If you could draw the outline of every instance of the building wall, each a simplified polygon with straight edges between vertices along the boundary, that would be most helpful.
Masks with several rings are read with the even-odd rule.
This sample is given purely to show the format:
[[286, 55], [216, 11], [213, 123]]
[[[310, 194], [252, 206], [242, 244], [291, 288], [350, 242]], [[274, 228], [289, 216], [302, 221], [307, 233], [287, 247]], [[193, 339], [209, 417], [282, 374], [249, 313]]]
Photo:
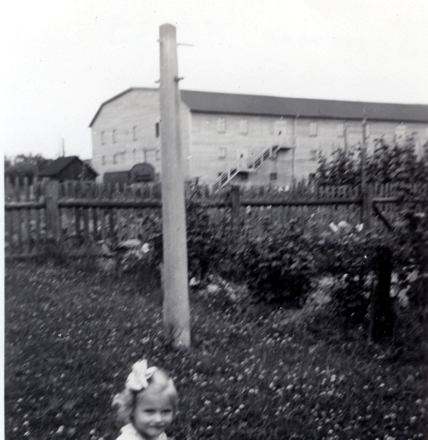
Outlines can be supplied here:
[[[92, 126], [92, 147], [93, 151], [92, 166], [99, 174], [98, 180], [102, 180], [104, 172], [112, 172], [129, 171], [136, 163], [147, 162], [154, 166], [156, 174], [160, 176], [161, 172], [160, 104], [158, 91], [150, 89], [137, 89], [125, 94], [103, 106], [100, 113]], [[180, 111], [183, 162], [184, 168], [184, 178], [189, 179], [188, 166], [188, 149], [190, 133], [189, 129], [190, 119], [190, 112], [186, 106], [182, 105]]]
[[[180, 113], [184, 175], [185, 179], [198, 178], [200, 182], [211, 183], [223, 172], [236, 165], [238, 160], [248, 165], [269, 146], [276, 145], [286, 146], [276, 156], [265, 161], [257, 172], [241, 173], [233, 181], [255, 185], [273, 184], [287, 187], [295, 179], [306, 178], [317, 169], [319, 152], [329, 156], [337, 147], [352, 146], [362, 142], [362, 121], [354, 121], [292, 117], [255, 116], [191, 112], [183, 102]], [[93, 157], [93, 168], [102, 176], [104, 172], [130, 170], [137, 162], [148, 162], [154, 166], [157, 174], [161, 174], [160, 147], [160, 132], [156, 132], [156, 124], [160, 119], [159, 91], [151, 89], [134, 89], [103, 106], [92, 127]], [[428, 124], [379, 121], [367, 121], [367, 137], [369, 150], [373, 150], [374, 140], [383, 136], [388, 143], [399, 136], [404, 140], [407, 135], [414, 135], [417, 143], [421, 146], [428, 140]]]
[[231, 115], [192, 113], [192, 141], [190, 146], [192, 159], [191, 173], [207, 183], [212, 183], [223, 172], [235, 166], [240, 159], [241, 166], [249, 165], [265, 150], [274, 145], [280, 145], [288, 147], [290, 151], [281, 151], [273, 158], [267, 159], [256, 172], [249, 172], [247, 176], [236, 177], [236, 181], [247, 182], [248, 184], [261, 185], [272, 183], [276, 185], [287, 185], [291, 183], [292, 177], [292, 162], [294, 142], [294, 118], [282, 118], [266, 116]]
[[93, 167], [99, 174], [98, 180], [102, 180], [104, 172], [114, 172], [130, 170], [134, 164], [141, 162], [150, 162], [155, 168], [156, 172], [160, 173], [160, 136], [156, 132], [156, 125], [160, 119], [160, 108], [158, 91], [148, 90], [134, 90], [121, 96], [102, 107], [101, 111], [92, 126], [92, 140], [93, 156], [92, 163]]
[[[202, 181], [213, 182], [219, 174], [234, 166], [242, 152], [249, 163], [260, 153], [271, 145], [282, 145], [290, 147], [290, 151], [281, 151], [274, 160], [269, 158], [258, 171], [235, 179], [255, 185], [272, 183], [283, 186], [289, 185], [293, 178], [299, 180], [307, 177], [317, 169], [319, 153], [329, 156], [336, 148], [363, 144], [363, 130], [362, 121], [298, 118], [281, 118], [266, 116], [250, 116], [192, 113], [192, 142], [190, 147], [192, 159], [191, 174], [199, 177]], [[382, 137], [389, 143], [399, 136], [404, 141], [407, 135], [413, 135], [420, 147], [428, 140], [428, 124], [414, 123], [400, 124], [396, 122], [380, 121], [368, 121], [366, 125], [367, 142], [369, 151], [373, 151], [376, 140]], [[241, 131], [243, 119], [247, 128], [246, 134]]]

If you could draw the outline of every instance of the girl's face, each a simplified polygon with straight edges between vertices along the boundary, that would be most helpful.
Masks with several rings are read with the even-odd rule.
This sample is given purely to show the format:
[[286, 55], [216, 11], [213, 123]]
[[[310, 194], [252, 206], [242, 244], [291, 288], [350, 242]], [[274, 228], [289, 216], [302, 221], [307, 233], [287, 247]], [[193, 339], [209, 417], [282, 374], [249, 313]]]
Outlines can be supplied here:
[[133, 415], [133, 424], [136, 429], [145, 439], [150, 440], [155, 439], [167, 429], [173, 421], [174, 415], [174, 409], [169, 396], [166, 392], [153, 392], [149, 388], [139, 395]]

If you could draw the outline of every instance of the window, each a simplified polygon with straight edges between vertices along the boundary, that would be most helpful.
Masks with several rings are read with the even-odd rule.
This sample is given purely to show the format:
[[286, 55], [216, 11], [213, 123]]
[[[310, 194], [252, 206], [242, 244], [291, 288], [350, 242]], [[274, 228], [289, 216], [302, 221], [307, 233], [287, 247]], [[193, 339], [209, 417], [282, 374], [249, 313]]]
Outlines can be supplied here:
[[240, 181], [244, 182], [248, 181], [248, 173], [246, 172], [241, 172], [240, 174], [239, 172], [240, 180]]
[[106, 156], [102, 156], [101, 160], [102, 158], [102, 165], [105, 165], [106, 163]]
[[156, 160], [160, 160], [160, 149], [156, 149], [155, 154], [155, 158]]
[[273, 172], [271, 173], [270, 174], [270, 181], [276, 181], [278, 178], [278, 174], [277, 172]]
[[311, 122], [309, 125], [309, 133], [311, 137], [313, 137], [317, 136], [317, 122]]
[[104, 145], [105, 145], [105, 141], [104, 132], [103, 130], [101, 133], [101, 144]]
[[396, 127], [395, 133], [397, 140], [399, 140], [403, 139], [406, 135], [406, 126], [402, 123]]
[[287, 121], [281, 119], [276, 121], [275, 122], [275, 132], [277, 136], [281, 136], [283, 138], [286, 136], [287, 132]]
[[219, 158], [225, 158], [226, 156], [226, 147], [220, 147], [219, 150]]
[[133, 141], [136, 141], [137, 140], [137, 136], [136, 129], [138, 127], [134, 126], [132, 132], [133, 130]]
[[115, 143], [116, 143], [116, 130], [113, 130], [112, 133], [112, 142]]
[[345, 127], [343, 123], [339, 123], [337, 126], [337, 136], [340, 137], [344, 137], [344, 135]]
[[224, 118], [219, 118], [217, 121], [217, 132], [220, 133], [225, 133], [226, 131], [226, 119]]
[[370, 126], [371, 125], [367, 124], [365, 126], [365, 137], [367, 140], [370, 136]]
[[121, 152], [116, 154], [113, 156], [113, 163], [115, 164], [124, 163], [125, 161], [125, 152]]
[[310, 160], [312, 161], [316, 161], [317, 159], [318, 153], [318, 149], [311, 149], [310, 152]]
[[156, 122], [155, 127], [155, 133], [157, 139], [160, 135], [160, 122]]
[[241, 119], [240, 122], [240, 134], [248, 134], [248, 119]]

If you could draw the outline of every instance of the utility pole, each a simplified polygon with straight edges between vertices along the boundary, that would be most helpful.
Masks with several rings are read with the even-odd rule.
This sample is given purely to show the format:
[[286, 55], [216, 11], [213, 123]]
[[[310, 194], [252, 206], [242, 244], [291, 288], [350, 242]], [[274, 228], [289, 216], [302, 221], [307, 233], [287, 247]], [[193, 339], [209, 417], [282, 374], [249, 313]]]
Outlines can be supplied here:
[[177, 54], [176, 29], [173, 25], [163, 23], [160, 27], [160, 85], [161, 133], [161, 162], [163, 235], [163, 274], [164, 308], [163, 312], [165, 333], [166, 339], [176, 347], [190, 347], [190, 317], [188, 291], [187, 256], [187, 246], [184, 186], [179, 117], [180, 101]]

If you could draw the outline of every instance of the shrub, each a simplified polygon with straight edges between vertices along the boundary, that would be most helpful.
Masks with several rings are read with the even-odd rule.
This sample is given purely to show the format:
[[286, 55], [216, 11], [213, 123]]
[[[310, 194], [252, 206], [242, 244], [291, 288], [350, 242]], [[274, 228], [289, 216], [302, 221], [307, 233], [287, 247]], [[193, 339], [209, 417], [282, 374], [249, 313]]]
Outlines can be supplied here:
[[311, 287], [311, 277], [315, 274], [316, 264], [308, 240], [308, 236], [304, 235], [304, 228], [299, 226], [294, 222], [290, 222], [275, 229], [271, 228], [266, 237], [259, 237], [242, 240], [237, 248], [234, 257], [235, 261], [239, 261], [241, 279], [246, 281], [249, 288], [254, 291], [262, 301], [286, 303], [302, 306]]

